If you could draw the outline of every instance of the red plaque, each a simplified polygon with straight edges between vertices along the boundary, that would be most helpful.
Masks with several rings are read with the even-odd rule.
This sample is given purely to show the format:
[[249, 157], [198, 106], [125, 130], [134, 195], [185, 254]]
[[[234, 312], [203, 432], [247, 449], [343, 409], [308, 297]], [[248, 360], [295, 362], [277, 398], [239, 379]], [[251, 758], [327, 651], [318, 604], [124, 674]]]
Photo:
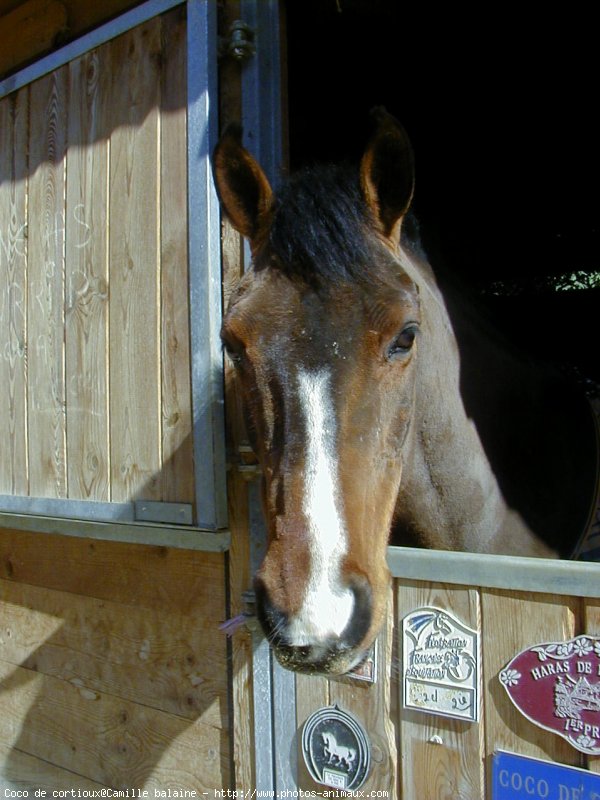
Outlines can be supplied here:
[[561, 736], [582, 753], [600, 755], [600, 638], [589, 636], [579, 636], [569, 641], [548, 643], [533, 646], [515, 656], [499, 675], [500, 680], [517, 709], [534, 724]]

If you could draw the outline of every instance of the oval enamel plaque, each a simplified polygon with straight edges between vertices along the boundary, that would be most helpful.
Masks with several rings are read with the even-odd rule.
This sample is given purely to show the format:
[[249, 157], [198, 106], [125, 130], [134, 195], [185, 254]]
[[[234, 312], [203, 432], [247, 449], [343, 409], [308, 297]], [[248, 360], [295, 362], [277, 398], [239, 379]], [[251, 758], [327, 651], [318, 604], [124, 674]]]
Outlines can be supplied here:
[[499, 674], [499, 679], [517, 709], [529, 720], [540, 727], [560, 735], [581, 752], [596, 755], [600, 754], [600, 638], [589, 636], [579, 636], [567, 641], [538, 644], [523, 651], [514, 657]]
[[312, 714], [305, 723], [302, 735], [302, 752], [307, 769], [316, 782], [329, 787], [345, 790], [355, 790], [362, 786], [368, 775], [370, 764], [370, 746], [365, 732], [356, 719], [336, 706], [321, 708]]

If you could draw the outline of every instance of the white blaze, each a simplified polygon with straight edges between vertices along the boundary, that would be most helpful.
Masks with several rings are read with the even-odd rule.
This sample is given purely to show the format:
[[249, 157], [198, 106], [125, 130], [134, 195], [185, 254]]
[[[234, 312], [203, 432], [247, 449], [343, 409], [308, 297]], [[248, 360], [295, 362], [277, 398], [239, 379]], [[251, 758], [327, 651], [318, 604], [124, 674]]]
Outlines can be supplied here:
[[347, 535], [340, 507], [337, 464], [335, 454], [335, 420], [330, 393], [330, 376], [326, 370], [311, 373], [301, 370], [298, 375], [300, 400], [307, 433], [303, 510], [309, 534], [310, 568], [305, 596], [299, 614], [291, 621], [287, 635], [292, 645], [299, 646], [315, 644], [324, 639], [341, 634], [351, 618], [355, 598], [351, 590], [340, 585], [342, 560], [347, 551]]

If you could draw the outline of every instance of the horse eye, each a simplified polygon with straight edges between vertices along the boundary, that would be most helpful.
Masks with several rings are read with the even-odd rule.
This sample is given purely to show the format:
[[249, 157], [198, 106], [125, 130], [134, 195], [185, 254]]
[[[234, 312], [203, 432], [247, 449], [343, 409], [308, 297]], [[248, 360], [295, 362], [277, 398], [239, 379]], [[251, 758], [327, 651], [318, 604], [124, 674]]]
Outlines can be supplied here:
[[238, 368], [242, 364], [243, 358], [243, 348], [235, 348], [231, 346], [231, 344], [226, 341], [223, 341], [223, 347], [228, 357], [232, 363], [234, 367]]
[[413, 323], [405, 327], [396, 338], [389, 347], [387, 353], [387, 357], [392, 360], [395, 358], [404, 356], [409, 353], [413, 346], [418, 330], [418, 326]]

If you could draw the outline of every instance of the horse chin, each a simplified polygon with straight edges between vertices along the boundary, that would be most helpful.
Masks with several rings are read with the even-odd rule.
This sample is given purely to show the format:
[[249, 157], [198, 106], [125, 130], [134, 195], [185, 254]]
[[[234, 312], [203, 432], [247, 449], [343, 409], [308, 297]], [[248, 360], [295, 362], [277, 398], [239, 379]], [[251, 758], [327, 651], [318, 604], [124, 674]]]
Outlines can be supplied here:
[[309, 653], [308, 648], [279, 646], [273, 648], [276, 658], [281, 666], [294, 672], [316, 676], [331, 677], [339, 677], [350, 674], [362, 664], [368, 656], [369, 648], [351, 649], [345, 649], [341, 651], [327, 651], [321, 654]]

